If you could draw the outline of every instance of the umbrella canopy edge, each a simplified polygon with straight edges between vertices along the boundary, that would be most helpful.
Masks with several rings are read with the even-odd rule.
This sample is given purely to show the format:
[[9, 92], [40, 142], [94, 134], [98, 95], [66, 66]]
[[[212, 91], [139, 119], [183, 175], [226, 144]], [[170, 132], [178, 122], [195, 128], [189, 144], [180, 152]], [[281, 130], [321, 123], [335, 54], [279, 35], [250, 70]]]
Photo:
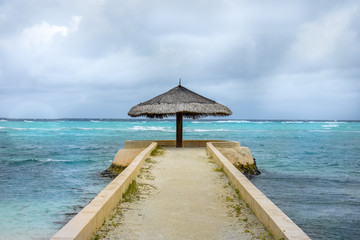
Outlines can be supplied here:
[[134, 117], [145, 116], [151, 118], [161, 118], [173, 116], [180, 112], [184, 114], [182, 115], [187, 118], [191, 118], [196, 119], [201, 117], [210, 116], [227, 116], [232, 114], [232, 112], [229, 108], [225, 106], [215, 102], [215, 103], [206, 104], [198, 103], [185, 103], [169, 104], [165, 104], [141, 105], [140, 104], [132, 107], [128, 113], [129, 116]]

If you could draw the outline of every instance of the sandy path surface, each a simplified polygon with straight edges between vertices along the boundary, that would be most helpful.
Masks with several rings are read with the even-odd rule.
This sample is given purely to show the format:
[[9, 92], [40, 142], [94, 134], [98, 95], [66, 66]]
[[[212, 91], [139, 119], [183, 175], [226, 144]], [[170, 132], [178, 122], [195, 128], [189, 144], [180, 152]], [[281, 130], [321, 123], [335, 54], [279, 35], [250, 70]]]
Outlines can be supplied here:
[[208, 158], [205, 148], [185, 148], [181, 149], [167, 148], [162, 156], [152, 157], [146, 161], [136, 181], [135, 191], [124, 199], [117, 207], [112, 215], [94, 237], [98, 239], [272, 239], [267, 230], [258, 220], [229, 184], [228, 179], [215, 163]]

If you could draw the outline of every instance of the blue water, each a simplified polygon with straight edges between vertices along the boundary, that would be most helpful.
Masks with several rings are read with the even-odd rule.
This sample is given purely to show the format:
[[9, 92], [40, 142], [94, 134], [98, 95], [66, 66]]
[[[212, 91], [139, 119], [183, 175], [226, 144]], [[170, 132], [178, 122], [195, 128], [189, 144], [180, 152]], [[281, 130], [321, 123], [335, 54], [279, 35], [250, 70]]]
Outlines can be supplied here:
[[[62, 120], [50, 121], [0, 120], [0, 239], [48, 239], [95, 196], [111, 180], [100, 176], [100, 172], [108, 167], [119, 148], [123, 148], [125, 140], [156, 139], [175, 139], [175, 121], [126, 120], [118, 121], [92, 120], [74, 121]], [[313, 239], [360, 239], [360, 122], [338, 122], [280, 121], [204, 121], [184, 121], [184, 139], [222, 139], [240, 141], [242, 145], [250, 148], [262, 173], [250, 180], [276, 204]]]

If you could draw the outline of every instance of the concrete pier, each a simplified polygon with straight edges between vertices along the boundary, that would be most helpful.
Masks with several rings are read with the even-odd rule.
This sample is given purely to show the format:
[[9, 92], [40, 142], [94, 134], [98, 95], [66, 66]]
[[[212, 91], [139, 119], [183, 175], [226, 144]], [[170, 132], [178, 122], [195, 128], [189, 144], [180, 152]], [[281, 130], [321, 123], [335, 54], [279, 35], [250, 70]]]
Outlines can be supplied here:
[[229, 183], [228, 179], [215, 162], [207, 156], [206, 149], [202, 148], [165, 148], [164, 155], [151, 157], [144, 165], [136, 181], [138, 192], [131, 200], [124, 201], [116, 207], [112, 215], [98, 233], [97, 239], [273, 239], [271, 235], [255, 216], [245, 202], [241, 200]]
[[[221, 152], [226, 148], [235, 147], [237, 152], [247, 158], [252, 154], [243, 154], [240, 143], [236, 142], [205, 140], [187, 140], [183, 141], [184, 148], [175, 149], [175, 141], [165, 140], [157, 141], [125, 141], [125, 155], [114, 157], [121, 162], [131, 163], [82, 210], [51, 238], [55, 239], [117, 239], [139, 239], [271, 239], [287, 239], [306, 240], [310, 239], [300, 228], [269, 199], [260, 191], [235, 167], [237, 162], [231, 162]], [[159, 145], [167, 149], [165, 156], [149, 157], [150, 153]], [[126, 196], [135, 189], [135, 200]], [[137, 148], [139, 155], [132, 154]], [[140, 203], [136, 205], [127, 206], [133, 203]]]

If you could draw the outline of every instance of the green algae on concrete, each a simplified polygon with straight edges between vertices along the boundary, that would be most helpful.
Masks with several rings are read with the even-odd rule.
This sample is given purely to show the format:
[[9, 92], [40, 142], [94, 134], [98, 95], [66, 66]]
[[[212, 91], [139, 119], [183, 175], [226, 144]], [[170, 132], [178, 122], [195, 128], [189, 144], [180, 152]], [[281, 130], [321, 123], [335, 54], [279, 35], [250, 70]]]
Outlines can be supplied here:
[[[267, 240], [274, 239], [272, 235], [259, 221], [253, 212], [249, 207], [249, 205], [245, 203], [240, 194], [238, 190], [233, 188], [226, 175], [223, 168], [220, 168], [216, 163], [212, 161], [207, 162], [213, 166], [213, 171], [215, 171], [220, 181], [224, 182], [223, 187], [225, 190], [218, 196], [225, 203], [228, 210], [227, 213], [230, 217], [237, 219], [237, 224], [243, 228], [243, 234], [250, 236], [250, 239], [256, 239]], [[234, 239], [243, 239], [239, 237]], [[213, 159], [210, 156], [209, 159]]]
[[254, 158], [254, 162], [255, 163], [246, 165], [240, 164], [234, 164], [235, 167], [241, 172], [245, 175], [248, 176], [256, 175], [260, 175], [261, 173], [258, 169]]
[[[149, 194], [150, 191], [156, 190], [156, 187], [149, 183], [148, 184], [149, 180], [153, 180], [154, 178], [150, 171], [157, 162], [151, 157], [146, 158], [143, 166], [140, 170], [138, 177], [134, 180], [132, 182], [122, 196], [122, 199], [118, 203], [110, 216], [90, 239], [92, 240], [107, 239], [108, 233], [112, 230], [119, 226], [123, 220], [124, 214], [127, 209], [127, 204], [130, 204], [146, 198]], [[163, 148], [163, 153], [165, 150]]]
[[158, 146], [152, 151], [153, 152], [149, 155], [153, 157], [157, 156], [161, 156], [165, 153], [165, 149], [163, 147], [159, 146]]
[[122, 167], [112, 164], [109, 168], [101, 172], [101, 176], [106, 177], [112, 178], [113, 179], [117, 177], [126, 167]]

